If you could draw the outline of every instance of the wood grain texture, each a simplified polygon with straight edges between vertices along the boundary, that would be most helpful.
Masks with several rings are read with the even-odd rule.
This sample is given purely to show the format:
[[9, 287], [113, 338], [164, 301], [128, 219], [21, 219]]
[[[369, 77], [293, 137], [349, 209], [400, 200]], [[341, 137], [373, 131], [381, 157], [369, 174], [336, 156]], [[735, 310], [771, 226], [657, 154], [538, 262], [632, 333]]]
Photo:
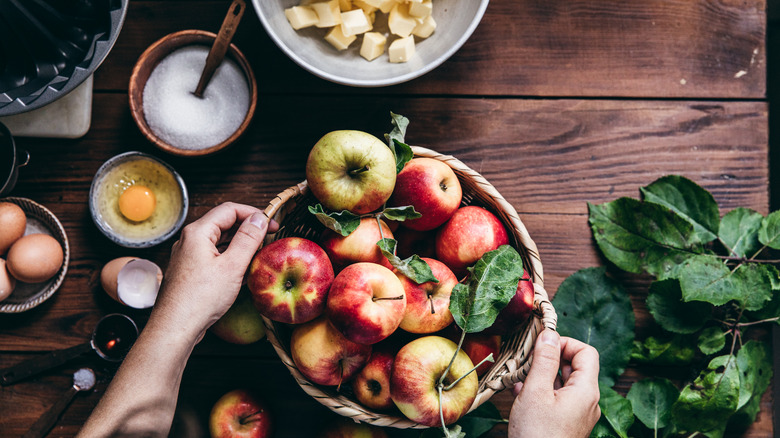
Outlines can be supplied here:
[[[376, 89], [357, 89], [332, 84], [311, 75], [288, 59], [269, 39], [253, 10], [247, 12], [233, 42], [248, 56], [258, 78], [260, 95], [271, 93], [339, 93], [360, 94], [393, 93], [462, 95], [569, 96], [723, 98], [764, 98], [766, 93], [765, 0], [655, 0], [640, 2], [617, 0], [495, 0], [490, 2], [481, 24], [469, 40], [452, 58], [430, 73], [414, 81], [398, 86]], [[96, 73], [96, 89], [126, 90], [132, 66], [145, 48], [168, 33], [184, 29], [198, 29], [216, 32], [227, 9], [225, 1], [190, 1], [186, 3], [135, 0], [130, 3], [126, 22], [111, 54]]]

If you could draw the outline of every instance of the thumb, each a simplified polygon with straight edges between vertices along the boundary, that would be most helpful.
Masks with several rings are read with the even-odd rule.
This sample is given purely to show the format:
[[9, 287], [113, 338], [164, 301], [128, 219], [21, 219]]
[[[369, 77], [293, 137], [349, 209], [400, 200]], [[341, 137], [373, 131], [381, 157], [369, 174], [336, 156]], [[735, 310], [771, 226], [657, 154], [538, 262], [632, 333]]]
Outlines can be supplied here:
[[536, 341], [533, 354], [532, 364], [523, 386], [523, 390], [533, 390], [552, 391], [554, 388], [554, 383], [559, 371], [561, 351], [560, 348], [560, 335], [555, 331], [548, 328], [541, 332]]
[[224, 253], [236, 266], [241, 266], [245, 268], [249, 265], [250, 261], [261, 245], [268, 229], [269, 222], [268, 218], [263, 212], [252, 214], [241, 224]]

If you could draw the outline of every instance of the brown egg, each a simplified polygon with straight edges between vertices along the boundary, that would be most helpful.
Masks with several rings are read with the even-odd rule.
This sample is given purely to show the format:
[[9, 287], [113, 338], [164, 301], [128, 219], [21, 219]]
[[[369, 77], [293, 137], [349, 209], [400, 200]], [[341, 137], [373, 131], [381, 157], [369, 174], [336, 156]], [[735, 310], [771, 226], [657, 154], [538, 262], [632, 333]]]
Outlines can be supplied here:
[[16, 240], [23, 236], [26, 228], [26, 216], [23, 210], [16, 204], [9, 202], [0, 202], [0, 255], [5, 254]]
[[121, 257], [110, 261], [104, 265], [101, 271], [100, 281], [103, 288], [109, 296], [121, 303], [117, 294], [117, 288], [118, 286], [117, 279], [119, 272], [128, 262], [137, 259], [134, 257]]
[[108, 295], [120, 303], [135, 308], [141, 309], [151, 307], [155, 302], [163, 277], [162, 270], [155, 264], [148, 260], [131, 257], [121, 257], [106, 263], [101, 271], [101, 284]]
[[22, 282], [33, 283], [43, 282], [54, 276], [59, 270], [62, 265], [64, 257], [62, 246], [54, 237], [44, 234], [29, 234], [19, 239], [13, 244], [8, 252], [7, 263], [8, 270], [13, 277]]
[[8, 272], [6, 266], [6, 261], [0, 258], [0, 301], [5, 300], [12, 292], [15, 286], [16, 281]]

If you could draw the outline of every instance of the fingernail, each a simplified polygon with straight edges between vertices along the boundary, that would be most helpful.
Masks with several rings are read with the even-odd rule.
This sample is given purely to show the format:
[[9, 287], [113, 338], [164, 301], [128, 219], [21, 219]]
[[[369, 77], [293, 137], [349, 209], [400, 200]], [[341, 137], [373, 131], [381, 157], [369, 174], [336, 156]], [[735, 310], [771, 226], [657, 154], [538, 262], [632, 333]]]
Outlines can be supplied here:
[[253, 213], [249, 218], [249, 223], [255, 226], [261, 230], [265, 230], [268, 224], [268, 220], [267, 216], [263, 213]]
[[558, 346], [559, 342], [559, 336], [557, 332], [549, 329], [545, 329], [541, 334], [541, 341], [546, 344], [553, 346]]

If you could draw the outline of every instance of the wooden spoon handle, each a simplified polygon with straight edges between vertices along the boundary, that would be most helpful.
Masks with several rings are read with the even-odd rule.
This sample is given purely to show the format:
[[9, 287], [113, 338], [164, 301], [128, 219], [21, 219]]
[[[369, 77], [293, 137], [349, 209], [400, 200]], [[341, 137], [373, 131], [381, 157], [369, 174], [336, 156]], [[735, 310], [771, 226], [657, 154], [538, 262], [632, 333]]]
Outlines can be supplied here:
[[202, 97], [204, 91], [218, 66], [221, 64], [246, 8], [246, 4], [244, 0], [233, 0], [229, 10], [223, 22], [213, 45], [210, 50], [206, 60], [205, 66], [194, 94], [198, 97]]

